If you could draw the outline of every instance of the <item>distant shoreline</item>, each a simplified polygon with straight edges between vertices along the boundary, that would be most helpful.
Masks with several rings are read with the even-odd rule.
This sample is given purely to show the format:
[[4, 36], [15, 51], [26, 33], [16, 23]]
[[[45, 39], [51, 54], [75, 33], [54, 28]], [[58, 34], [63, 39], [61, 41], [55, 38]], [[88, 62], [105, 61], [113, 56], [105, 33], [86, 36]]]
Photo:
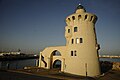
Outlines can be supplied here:
[[[8, 56], [0, 57], [0, 61], [9, 61], [20, 60], [33, 59], [39, 59], [39, 56], [30, 56], [26, 55], [28, 56]], [[101, 58], [114, 59], [120, 59], [120, 57], [111, 57], [113, 58], [109, 57], [98, 57]]]
[[107, 58], [116, 59], [120, 59], [120, 57], [98, 57], [101, 58]]
[[40, 56], [28, 55], [13, 55], [11, 56], [4, 56], [0, 57], [0, 61], [10, 61], [19, 60], [32, 59], [38, 59], [39, 57]]

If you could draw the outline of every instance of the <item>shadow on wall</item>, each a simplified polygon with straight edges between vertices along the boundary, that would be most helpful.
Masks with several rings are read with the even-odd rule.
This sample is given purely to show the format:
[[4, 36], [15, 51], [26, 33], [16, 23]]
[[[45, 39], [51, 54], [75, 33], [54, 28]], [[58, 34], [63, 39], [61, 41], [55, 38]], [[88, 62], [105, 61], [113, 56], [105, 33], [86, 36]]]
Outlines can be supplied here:
[[101, 69], [101, 73], [105, 73], [112, 69], [113, 63], [108, 61], [101, 61], [100, 64]]

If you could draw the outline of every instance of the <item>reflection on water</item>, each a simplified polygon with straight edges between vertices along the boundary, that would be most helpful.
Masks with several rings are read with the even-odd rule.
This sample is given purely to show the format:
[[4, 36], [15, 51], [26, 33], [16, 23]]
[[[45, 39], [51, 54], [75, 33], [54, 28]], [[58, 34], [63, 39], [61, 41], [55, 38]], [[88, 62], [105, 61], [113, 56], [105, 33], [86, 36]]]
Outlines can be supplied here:
[[26, 59], [28, 60], [23, 60], [9, 61], [0, 61], [0, 68], [3, 69], [22, 69], [26, 66], [36, 66], [36, 59]]

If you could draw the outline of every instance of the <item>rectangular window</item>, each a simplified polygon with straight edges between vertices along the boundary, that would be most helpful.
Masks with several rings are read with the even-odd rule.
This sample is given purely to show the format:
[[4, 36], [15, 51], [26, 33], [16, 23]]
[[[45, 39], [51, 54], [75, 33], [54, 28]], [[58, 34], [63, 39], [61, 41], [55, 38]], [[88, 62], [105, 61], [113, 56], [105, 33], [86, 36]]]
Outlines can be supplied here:
[[83, 43], [83, 39], [81, 37], [80, 39], [80, 43]]
[[73, 56], [73, 51], [71, 51], [71, 56]]
[[80, 43], [79, 42], [79, 38], [76, 38], [76, 44]]
[[77, 27], [74, 27], [74, 32], [77, 32]]
[[75, 20], [75, 16], [72, 16], [72, 19]]
[[68, 33], [70, 33], [70, 29], [68, 29]]
[[74, 39], [72, 39], [72, 45], [74, 43]]
[[74, 56], [77, 56], [76, 49], [74, 52]]

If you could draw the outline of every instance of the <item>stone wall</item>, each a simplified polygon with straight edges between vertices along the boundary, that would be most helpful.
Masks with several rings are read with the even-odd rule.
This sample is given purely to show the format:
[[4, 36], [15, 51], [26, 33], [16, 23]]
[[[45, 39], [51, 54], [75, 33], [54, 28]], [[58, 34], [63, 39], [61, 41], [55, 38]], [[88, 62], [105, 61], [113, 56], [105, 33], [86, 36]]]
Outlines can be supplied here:
[[120, 70], [120, 62], [113, 62], [113, 68], [112, 69], [116, 70]]

